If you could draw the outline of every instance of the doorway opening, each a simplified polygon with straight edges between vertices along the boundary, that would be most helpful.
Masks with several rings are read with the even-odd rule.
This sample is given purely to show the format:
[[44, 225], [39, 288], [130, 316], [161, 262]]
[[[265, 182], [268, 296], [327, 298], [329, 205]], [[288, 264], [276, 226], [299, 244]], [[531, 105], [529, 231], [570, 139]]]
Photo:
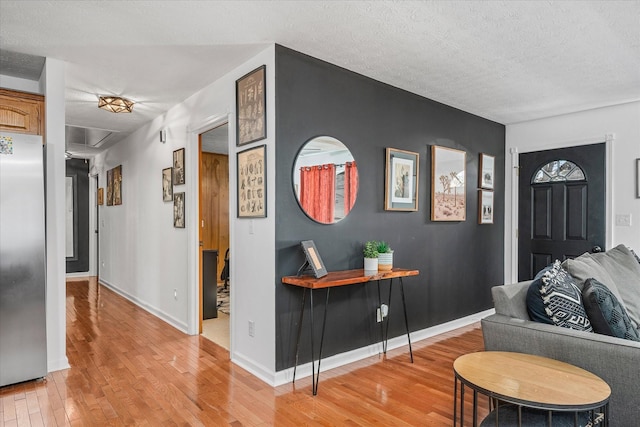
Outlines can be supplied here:
[[228, 122], [199, 134], [199, 204], [200, 299], [200, 315], [201, 325], [200, 332], [202, 336], [229, 350], [230, 346], [230, 313], [231, 279], [228, 273], [230, 260], [228, 255], [230, 242], [229, 225], [229, 160], [228, 147], [229, 135]]

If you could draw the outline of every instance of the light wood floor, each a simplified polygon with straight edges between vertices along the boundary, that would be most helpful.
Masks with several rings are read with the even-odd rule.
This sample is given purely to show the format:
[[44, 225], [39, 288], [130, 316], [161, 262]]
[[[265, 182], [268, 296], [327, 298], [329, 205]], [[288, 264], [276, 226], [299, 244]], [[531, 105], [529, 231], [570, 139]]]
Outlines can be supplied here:
[[311, 378], [273, 388], [230, 362], [228, 352], [203, 337], [185, 335], [94, 281], [74, 281], [67, 284], [67, 351], [71, 369], [51, 373], [43, 380], [0, 388], [0, 426], [31, 425], [116, 426], [131, 425], [154, 426], [176, 425], [237, 426], [451, 426], [453, 407], [453, 362], [458, 355], [483, 350], [481, 331], [478, 324], [418, 343], [414, 347], [415, 364], [410, 364], [406, 348], [390, 351], [386, 359], [375, 357], [322, 374], [318, 396], [311, 396]]

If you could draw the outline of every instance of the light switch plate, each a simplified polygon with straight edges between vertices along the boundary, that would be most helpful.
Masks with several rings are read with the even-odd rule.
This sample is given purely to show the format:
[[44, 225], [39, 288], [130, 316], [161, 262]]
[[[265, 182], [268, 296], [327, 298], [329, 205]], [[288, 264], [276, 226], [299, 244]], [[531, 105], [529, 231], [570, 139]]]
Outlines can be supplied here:
[[616, 217], [616, 226], [623, 226], [630, 227], [631, 225], [631, 214], [617, 214]]

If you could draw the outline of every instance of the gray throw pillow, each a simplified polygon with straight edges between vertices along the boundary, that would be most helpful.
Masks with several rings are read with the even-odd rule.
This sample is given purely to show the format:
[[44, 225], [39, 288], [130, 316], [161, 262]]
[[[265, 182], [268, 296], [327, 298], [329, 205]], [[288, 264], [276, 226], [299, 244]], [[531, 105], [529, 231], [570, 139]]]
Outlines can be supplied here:
[[578, 282], [581, 287], [588, 278], [594, 278], [607, 286], [625, 308], [634, 325], [635, 329], [639, 329], [640, 323], [640, 265], [627, 247], [621, 244], [605, 252], [593, 254], [586, 253], [577, 258], [564, 261], [563, 266]]
[[552, 268], [548, 269], [542, 276], [542, 284], [540, 287], [540, 293], [547, 313], [555, 325], [572, 329], [590, 332], [593, 331], [589, 320], [582, 303], [582, 298], [580, 289], [575, 285], [574, 280], [561, 266], [560, 262], [557, 259], [553, 264]]

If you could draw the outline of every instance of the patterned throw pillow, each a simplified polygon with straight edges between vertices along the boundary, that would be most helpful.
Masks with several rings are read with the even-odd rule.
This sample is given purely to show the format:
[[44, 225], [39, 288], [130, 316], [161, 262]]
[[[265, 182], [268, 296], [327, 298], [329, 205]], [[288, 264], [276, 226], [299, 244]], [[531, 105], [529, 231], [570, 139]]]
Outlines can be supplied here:
[[591, 278], [585, 282], [582, 295], [585, 309], [595, 332], [607, 335], [636, 341], [640, 341], [640, 335], [633, 325], [625, 309], [619, 302], [613, 293], [603, 284], [595, 279]]
[[553, 264], [552, 268], [546, 271], [542, 277], [542, 285], [540, 288], [540, 293], [547, 313], [555, 325], [583, 331], [592, 332], [593, 330], [582, 303], [582, 297], [580, 289], [575, 285], [574, 280], [569, 273], [562, 268], [560, 261], [556, 260]]

